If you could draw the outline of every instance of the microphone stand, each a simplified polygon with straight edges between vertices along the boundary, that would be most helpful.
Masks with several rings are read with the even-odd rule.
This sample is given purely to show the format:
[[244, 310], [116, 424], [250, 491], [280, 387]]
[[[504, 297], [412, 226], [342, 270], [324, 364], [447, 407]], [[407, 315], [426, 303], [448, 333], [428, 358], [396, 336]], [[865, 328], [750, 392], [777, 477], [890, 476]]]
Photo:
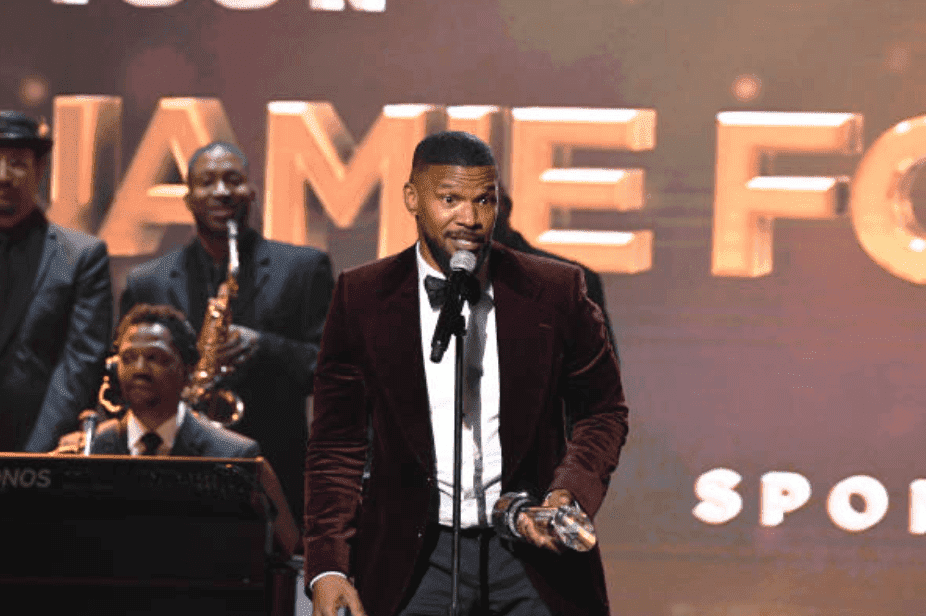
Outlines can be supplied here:
[[[450, 616], [457, 616], [459, 612], [460, 549], [462, 482], [462, 432], [464, 399], [464, 336], [466, 332], [466, 323], [462, 313], [463, 304], [468, 301], [471, 305], [478, 300], [480, 288], [476, 279], [467, 276], [475, 270], [477, 259], [473, 253], [466, 251], [459, 251], [452, 256], [450, 263], [452, 273], [448, 281], [450, 287], [439, 317], [432, 344], [430, 360], [434, 362], [440, 362], [447, 347], [450, 335], [456, 339], [455, 362], [454, 412], [454, 456], [452, 516], [451, 593]], [[462, 274], [463, 278], [454, 279]]]
[[452, 326], [452, 332], [456, 339], [455, 362], [454, 437], [454, 466], [452, 512], [452, 550], [451, 573], [451, 595], [450, 616], [458, 616], [459, 609], [460, 548], [462, 484], [461, 474], [462, 470], [462, 438], [463, 408], [464, 404], [463, 395], [464, 375], [463, 371], [465, 318], [460, 314], [455, 317]]

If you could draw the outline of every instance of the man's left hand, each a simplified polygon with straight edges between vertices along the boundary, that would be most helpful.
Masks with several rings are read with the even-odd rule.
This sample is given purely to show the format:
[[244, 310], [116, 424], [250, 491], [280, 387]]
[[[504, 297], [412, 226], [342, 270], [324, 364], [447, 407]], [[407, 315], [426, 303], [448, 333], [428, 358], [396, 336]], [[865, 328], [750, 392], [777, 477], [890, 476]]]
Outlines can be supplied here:
[[260, 334], [255, 330], [241, 325], [231, 324], [229, 328], [229, 334], [227, 340], [217, 351], [218, 359], [221, 364], [234, 368], [246, 362], [256, 351], [259, 345]]
[[[535, 545], [558, 553], [562, 552], [562, 548], [545, 529], [541, 528], [539, 524], [522, 512], [518, 517], [517, 524], [519, 533], [529, 542]], [[558, 489], [550, 492], [542, 504], [543, 507], [557, 509], [562, 506], [573, 504], [573, 498], [570, 492], [564, 489]]]

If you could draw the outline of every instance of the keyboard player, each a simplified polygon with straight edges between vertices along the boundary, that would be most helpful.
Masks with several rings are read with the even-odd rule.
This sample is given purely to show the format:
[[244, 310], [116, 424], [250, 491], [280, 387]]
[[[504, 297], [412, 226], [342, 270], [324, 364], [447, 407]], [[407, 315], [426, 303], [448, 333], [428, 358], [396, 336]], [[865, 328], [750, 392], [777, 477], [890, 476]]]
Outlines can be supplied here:
[[[181, 394], [198, 360], [195, 332], [182, 313], [172, 306], [137, 304], [120, 321], [115, 338], [117, 357], [113, 386], [126, 404], [127, 410], [121, 418], [105, 421], [98, 428], [92, 440], [90, 453], [141, 456], [166, 455], [200, 457], [249, 458], [261, 455], [256, 441], [221, 427], [191, 411], [181, 399]], [[83, 449], [83, 433], [72, 433], [61, 439], [56, 453], [77, 453]]]

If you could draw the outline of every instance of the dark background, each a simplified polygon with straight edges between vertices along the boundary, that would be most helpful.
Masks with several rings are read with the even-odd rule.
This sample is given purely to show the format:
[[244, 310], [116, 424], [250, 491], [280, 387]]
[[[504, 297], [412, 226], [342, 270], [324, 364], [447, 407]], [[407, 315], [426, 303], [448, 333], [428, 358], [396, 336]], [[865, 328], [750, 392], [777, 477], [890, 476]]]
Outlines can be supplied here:
[[[66, 93], [123, 96], [123, 169], [129, 162], [160, 96], [219, 97], [262, 185], [267, 103], [273, 100], [330, 100], [359, 142], [386, 103], [474, 104], [652, 108], [658, 112], [656, 150], [638, 154], [577, 153], [576, 164], [645, 167], [647, 208], [634, 214], [572, 216], [571, 225], [654, 229], [654, 267], [643, 274], [602, 276], [620, 353], [632, 418], [629, 444], [597, 521], [615, 615], [889, 615], [922, 613], [926, 592], [926, 538], [908, 533], [908, 483], [924, 475], [925, 400], [921, 288], [888, 274], [862, 252], [846, 214], [833, 221], [775, 221], [773, 273], [753, 280], [710, 275], [716, 116], [722, 110], [855, 112], [864, 115], [864, 146], [897, 122], [926, 113], [926, 16], [919, 2], [847, 0], [468, 0], [387, 0], [385, 13], [311, 11], [305, 0], [284, 0], [259, 11], [232, 11], [207, 0], [186, 0], [163, 10], [132, 7], [121, 0], [90, 0], [87, 6], [57, 6], [49, 0], [4, 0], [0, 46], [0, 106], [52, 117], [52, 97]], [[881, 524], [858, 534], [840, 530], [827, 517], [826, 496], [833, 484], [856, 473], [874, 476], [890, 490], [890, 510]], [[727, 525], [709, 526], [693, 517], [695, 479], [717, 466], [741, 473], [744, 511]], [[771, 470], [799, 472], [810, 480], [814, 492], [808, 504], [771, 530], [758, 523], [760, 476]], [[337, 271], [376, 257], [377, 203], [373, 199], [352, 230], [332, 229], [329, 250]], [[775, 174], [852, 176], [860, 157], [779, 157]], [[117, 258], [113, 264], [114, 283], [119, 290], [130, 266], [144, 259]], [[160, 252], [175, 248], [191, 235], [188, 226], [168, 232]], [[737, 96], [736, 81], [750, 74], [760, 86], [755, 96]], [[918, 210], [924, 180], [917, 180], [913, 190]]]

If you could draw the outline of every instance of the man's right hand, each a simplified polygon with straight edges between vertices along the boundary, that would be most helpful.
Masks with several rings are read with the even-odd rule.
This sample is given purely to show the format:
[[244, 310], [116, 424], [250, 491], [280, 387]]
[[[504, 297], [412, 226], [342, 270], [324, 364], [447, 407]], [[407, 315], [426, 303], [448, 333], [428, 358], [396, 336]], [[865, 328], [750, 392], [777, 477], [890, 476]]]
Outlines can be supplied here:
[[57, 448], [50, 452], [52, 454], [82, 454], [85, 442], [85, 433], [82, 431], [76, 431], [64, 435], [60, 438]]
[[313, 616], [337, 616], [337, 610], [341, 607], [347, 607], [353, 616], [366, 616], [360, 601], [359, 595], [353, 585], [341, 575], [329, 574], [321, 577], [315, 581], [312, 590]]

